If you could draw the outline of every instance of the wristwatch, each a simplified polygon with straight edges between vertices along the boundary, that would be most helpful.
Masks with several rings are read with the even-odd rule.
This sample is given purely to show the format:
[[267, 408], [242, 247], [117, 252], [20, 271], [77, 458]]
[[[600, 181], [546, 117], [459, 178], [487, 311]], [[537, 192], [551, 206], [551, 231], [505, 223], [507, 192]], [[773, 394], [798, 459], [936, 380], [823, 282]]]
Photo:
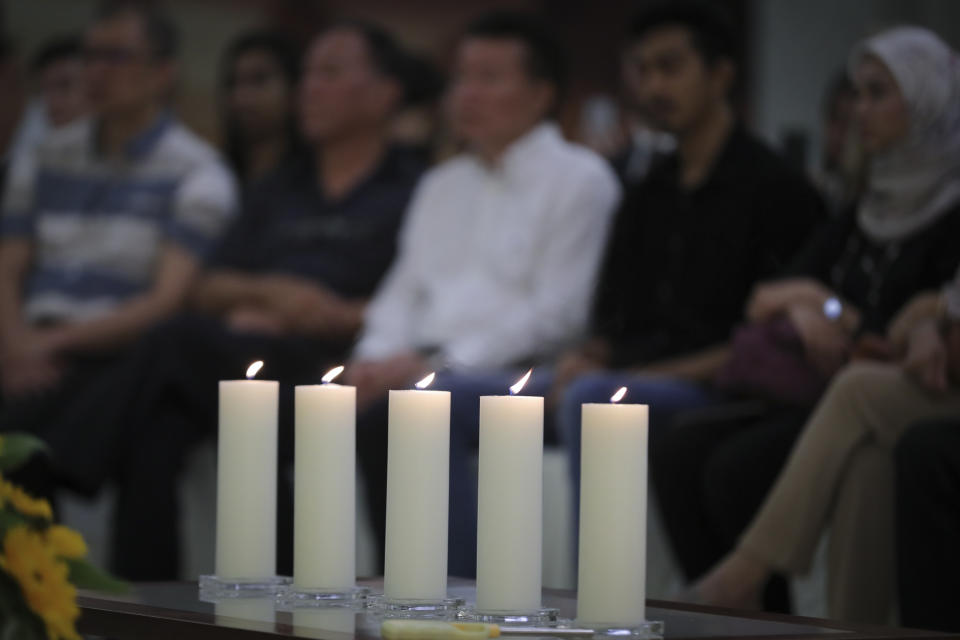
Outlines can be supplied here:
[[834, 322], [839, 321], [843, 314], [843, 305], [837, 297], [834, 296], [827, 299], [823, 304], [822, 310], [825, 317]]

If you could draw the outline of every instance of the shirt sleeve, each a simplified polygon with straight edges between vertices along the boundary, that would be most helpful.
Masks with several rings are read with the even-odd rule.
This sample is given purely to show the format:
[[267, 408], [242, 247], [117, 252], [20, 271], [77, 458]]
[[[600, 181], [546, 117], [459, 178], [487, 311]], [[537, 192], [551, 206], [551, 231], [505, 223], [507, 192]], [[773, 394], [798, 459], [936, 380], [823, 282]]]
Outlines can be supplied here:
[[252, 250], [256, 238], [254, 225], [251, 212], [245, 210], [229, 223], [220, 241], [216, 244], [216, 248], [207, 255], [206, 268], [224, 269], [253, 270], [256, 264], [254, 252]]
[[424, 204], [429, 198], [429, 178], [425, 178], [418, 186], [411, 202], [410, 209], [400, 233], [399, 247], [395, 260], [378, 287], [365, 312], [363, 332], [353, 351], [352, 360], [374, 360], [383, 359], [412, 348], [416, 314], [421, 302], [421, 291], [414, 263], [416, 253], [415, 242], [426, 211]]
[[803, 175], [790, 172], [773, 180], [764, 188], [764, 192], [760, 230], [755, 239], [757, 262], [755, 276], [758, 281], [786, 275], [807, 275], [820, 278], [825, 277], [834, 260], [834, 255], [839, 250], [836, 246], [839, 232], [836, 223], [826, 224], [827, 219], [826, 210], [823, 200]]
[[240, 199], [239, 212], [228, 223], [216, 247], [207, 257], [206, 266], [209, 268], [254, 271], [265, 269], [262, 253], [263, 240], [272, 221], [275, 225], [276, 218], [270, 219], [271, 200], [266, 190], [260, 185], [247, 190]]
[[167, 229], [167, 239], [203, 260], [211, 253], [228, 224], [235, 214], [238, 204], [237, 188], [233, 177], [227, 169], [217, 161], [208, 161], [192, 171], [181, 183], [174, 194], [173, 214]]
[[33, 235], [35, 226], [35, 187], [37, 176], [37, 158], [34, 150], [20, 152], [12, 161], [7, 174], [6, 184], [0, 209], [0, 238], [29, 237]]
[[614, 210], [620, 199], [621, 189], [613, 173], [605, 163], [598, 162], [577, 175], [558, 180], [556, 203], [539, 232], [546, 241], [534, 276], [531, 301], [486, 331], [467, 334], [445, 346], [444, 354], [450, 366], [456, 369], [495, 368], [552, 355], [583, 334], [587, 323], [598, 269]]

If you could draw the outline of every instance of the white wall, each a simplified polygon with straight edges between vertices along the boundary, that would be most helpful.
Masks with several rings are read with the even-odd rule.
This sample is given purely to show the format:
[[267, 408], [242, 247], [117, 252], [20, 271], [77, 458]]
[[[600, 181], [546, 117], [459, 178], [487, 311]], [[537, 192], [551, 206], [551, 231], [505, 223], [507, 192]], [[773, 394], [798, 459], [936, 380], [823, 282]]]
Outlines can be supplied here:
[[934, 29], [956, 47], [960, 42], [960, 2], [953, 0], [752, 0], [753, 35], [749, 72], [751, 77], [752, 128], [778, 147], [787, 130], [800, 130], [807, 133], [811, 142], [808, 158], [813, 163], [819, 157], [820, 113], [823, 92], [833, 73], [844, 65], [849, 49], [864, 35], [881, 28], [904, 22], [916, 23]]

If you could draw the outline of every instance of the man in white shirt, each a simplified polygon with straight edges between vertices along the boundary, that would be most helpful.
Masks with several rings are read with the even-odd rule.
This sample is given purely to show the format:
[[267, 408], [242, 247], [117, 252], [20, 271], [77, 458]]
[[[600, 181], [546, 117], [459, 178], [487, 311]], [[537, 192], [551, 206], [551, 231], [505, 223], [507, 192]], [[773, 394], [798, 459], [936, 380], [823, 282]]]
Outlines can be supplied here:
[[[479, 377], [447, 376], [448, 385], [466, 384], [472, 391], [487, 372], [550, 359], [580, 337], [586, 325], [595, 278], [612, 213], [621, 193], [613, 172], [598, 155], [565, 141], [556, 125], [549, 122], [561, 95], [563, 75], [560, 46], [538, 24], [519, 14], [494, 14], [475, 23], [460, 41], [448, 98], [453, 129], [467, 144], [468, 150], [428, 173], [418, 186], [402, 233], [398, 258], [367, 310], [364, 333], [356, 345], [347, 379], [357, 386], [361, 411], [358, 442], [375, 526], [382, 545], [385, 521], [386, 427], [386, 391], [406, 387], [430, 370], [447, 370]], [[477, 512], [454, 498], [451, 522], [457, 522], [450, 542], [452, 575], [473, 575], [469, 558], [462, 565], [454, 560], [461, 551], [475, 553], [472, 527]], [[463, 479], [452, 477], [451, 496], [457, 495]], [[451, 468], [464, 466], [453, 459]], [[476, 411], [474, 395], [469, 410]]]

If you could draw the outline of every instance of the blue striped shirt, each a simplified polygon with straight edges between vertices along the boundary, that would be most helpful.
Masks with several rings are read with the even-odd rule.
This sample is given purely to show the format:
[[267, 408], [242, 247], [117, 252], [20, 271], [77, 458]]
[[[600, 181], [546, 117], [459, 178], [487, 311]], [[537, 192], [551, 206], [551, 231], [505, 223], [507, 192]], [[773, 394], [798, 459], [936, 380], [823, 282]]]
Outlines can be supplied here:
[[130, 142], [121, 158], [107, 160], [96, 149], [96, 124], [88, 120], [51, 132], [35, 150], [18, 158], [10, 170], [0, 221], [0, 238], [26, 237], [34, 244], [34, 259], [25, 283], [24, 310], [27, 320], [84, 320], [106, 314], [124, 301], [151, 288], [163, 244], [174, 244], [202, 259], [209, 253], [236, 209], [237, 194], [233, 178], [218, 157], [216, 151], [167, 114]]

